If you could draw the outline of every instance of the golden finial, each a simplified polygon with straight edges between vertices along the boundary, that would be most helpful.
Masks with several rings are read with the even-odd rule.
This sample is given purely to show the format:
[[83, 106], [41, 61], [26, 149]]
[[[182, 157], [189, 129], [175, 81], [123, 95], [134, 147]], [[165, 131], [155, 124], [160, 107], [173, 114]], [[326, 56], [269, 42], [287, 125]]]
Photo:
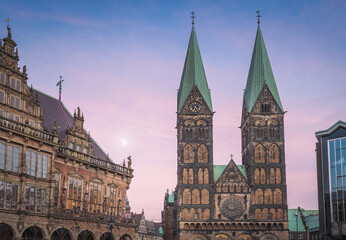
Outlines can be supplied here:
[[256, 17], [258, 18], [258, 19], [257, 23], [260, 24], [260, 19], [262, 16], [260, 14], [260, 10], [259, 9], [256, 11], [257, 15]]
[[191, 13], [192, 17], [191, 15], [192, 21], [192, 25], [196, 24], [195, 23], [195, 17], [196, 19], [195, 13], [193, 10]]

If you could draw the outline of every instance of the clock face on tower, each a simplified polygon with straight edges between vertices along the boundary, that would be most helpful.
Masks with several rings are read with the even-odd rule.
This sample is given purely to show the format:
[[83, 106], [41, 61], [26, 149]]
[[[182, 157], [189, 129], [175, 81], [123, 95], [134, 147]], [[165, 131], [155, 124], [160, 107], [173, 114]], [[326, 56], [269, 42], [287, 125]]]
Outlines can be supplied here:
[[197, 113], [195, 112], [200, 112], [202, 107], [200, 103], [195, 101], [193, 102], [189, 105], [189, 110], [192, 112]]

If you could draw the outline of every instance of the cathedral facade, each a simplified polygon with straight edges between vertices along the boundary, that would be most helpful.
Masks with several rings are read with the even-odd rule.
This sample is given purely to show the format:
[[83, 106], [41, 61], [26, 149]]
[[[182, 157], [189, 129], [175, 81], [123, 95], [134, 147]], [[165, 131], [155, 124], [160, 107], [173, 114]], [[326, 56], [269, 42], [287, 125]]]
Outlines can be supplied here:
[[213, 165], [213, 116], [212, 101], [193, 24], [178, 94], [177, 121], [177, 168], [178, 180], [176, 188], [172, 194], [166, 193], [163, 215], [164, 236], [166, 240], [209, 240], [213, 239], [234, 240], [264, 239], [269, 240], [288, 239], [287, 200], [284, 142], [284, 112], [270, 64], [259, 23], [249, 72], [243, 99], [243, 104], [241, 120], [242, 165], [238, 165], [231, 159], [228, 165]]
[[21, 69], [18, 65], [19, 58], [16, 43], [12, 37], [11, 30], [8, 26], [8, 36], [0, 41], [0, 239], [5, 240], [116, 240], [128, 240], [136, 238], [136, 225], [133, 219], [126, 218], [126, 198], [133, 174], [130, 157], [121, 164], [115, 164], [84, 128], [85, 119], [79, 107], [72, 115], [61, 101], [29, 86], [26, 65]]

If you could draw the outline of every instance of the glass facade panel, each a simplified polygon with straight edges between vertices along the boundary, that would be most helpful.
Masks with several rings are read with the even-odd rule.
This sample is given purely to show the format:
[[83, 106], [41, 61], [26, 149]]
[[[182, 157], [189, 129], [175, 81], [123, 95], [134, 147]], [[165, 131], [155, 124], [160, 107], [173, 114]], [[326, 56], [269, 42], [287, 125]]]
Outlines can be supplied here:
[[331, 208], [332, 217], [333, 221], [338, 222], [345, 221], [346, 217], [346, 211], [345, 207], [346, 203], [346, 165], [345, 161], [346, 153], [346, 138], [340, 138], [342, 139], [329, 140], [328, 148], [329, 156], [329, 162], [330, 178], [331, 192], [330, 196]]

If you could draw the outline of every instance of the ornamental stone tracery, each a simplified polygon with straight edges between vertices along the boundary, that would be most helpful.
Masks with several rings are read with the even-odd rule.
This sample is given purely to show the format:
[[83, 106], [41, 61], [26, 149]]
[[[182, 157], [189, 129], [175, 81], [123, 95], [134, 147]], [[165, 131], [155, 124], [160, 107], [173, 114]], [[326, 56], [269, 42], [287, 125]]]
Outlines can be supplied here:
[[243, 215], [245, 210], [243, 199], [240, 198], [235, 196], [232, 196], [227, 198], [222, 202], [221, 207], [221, 214], [229, 219], [236, 219]]

